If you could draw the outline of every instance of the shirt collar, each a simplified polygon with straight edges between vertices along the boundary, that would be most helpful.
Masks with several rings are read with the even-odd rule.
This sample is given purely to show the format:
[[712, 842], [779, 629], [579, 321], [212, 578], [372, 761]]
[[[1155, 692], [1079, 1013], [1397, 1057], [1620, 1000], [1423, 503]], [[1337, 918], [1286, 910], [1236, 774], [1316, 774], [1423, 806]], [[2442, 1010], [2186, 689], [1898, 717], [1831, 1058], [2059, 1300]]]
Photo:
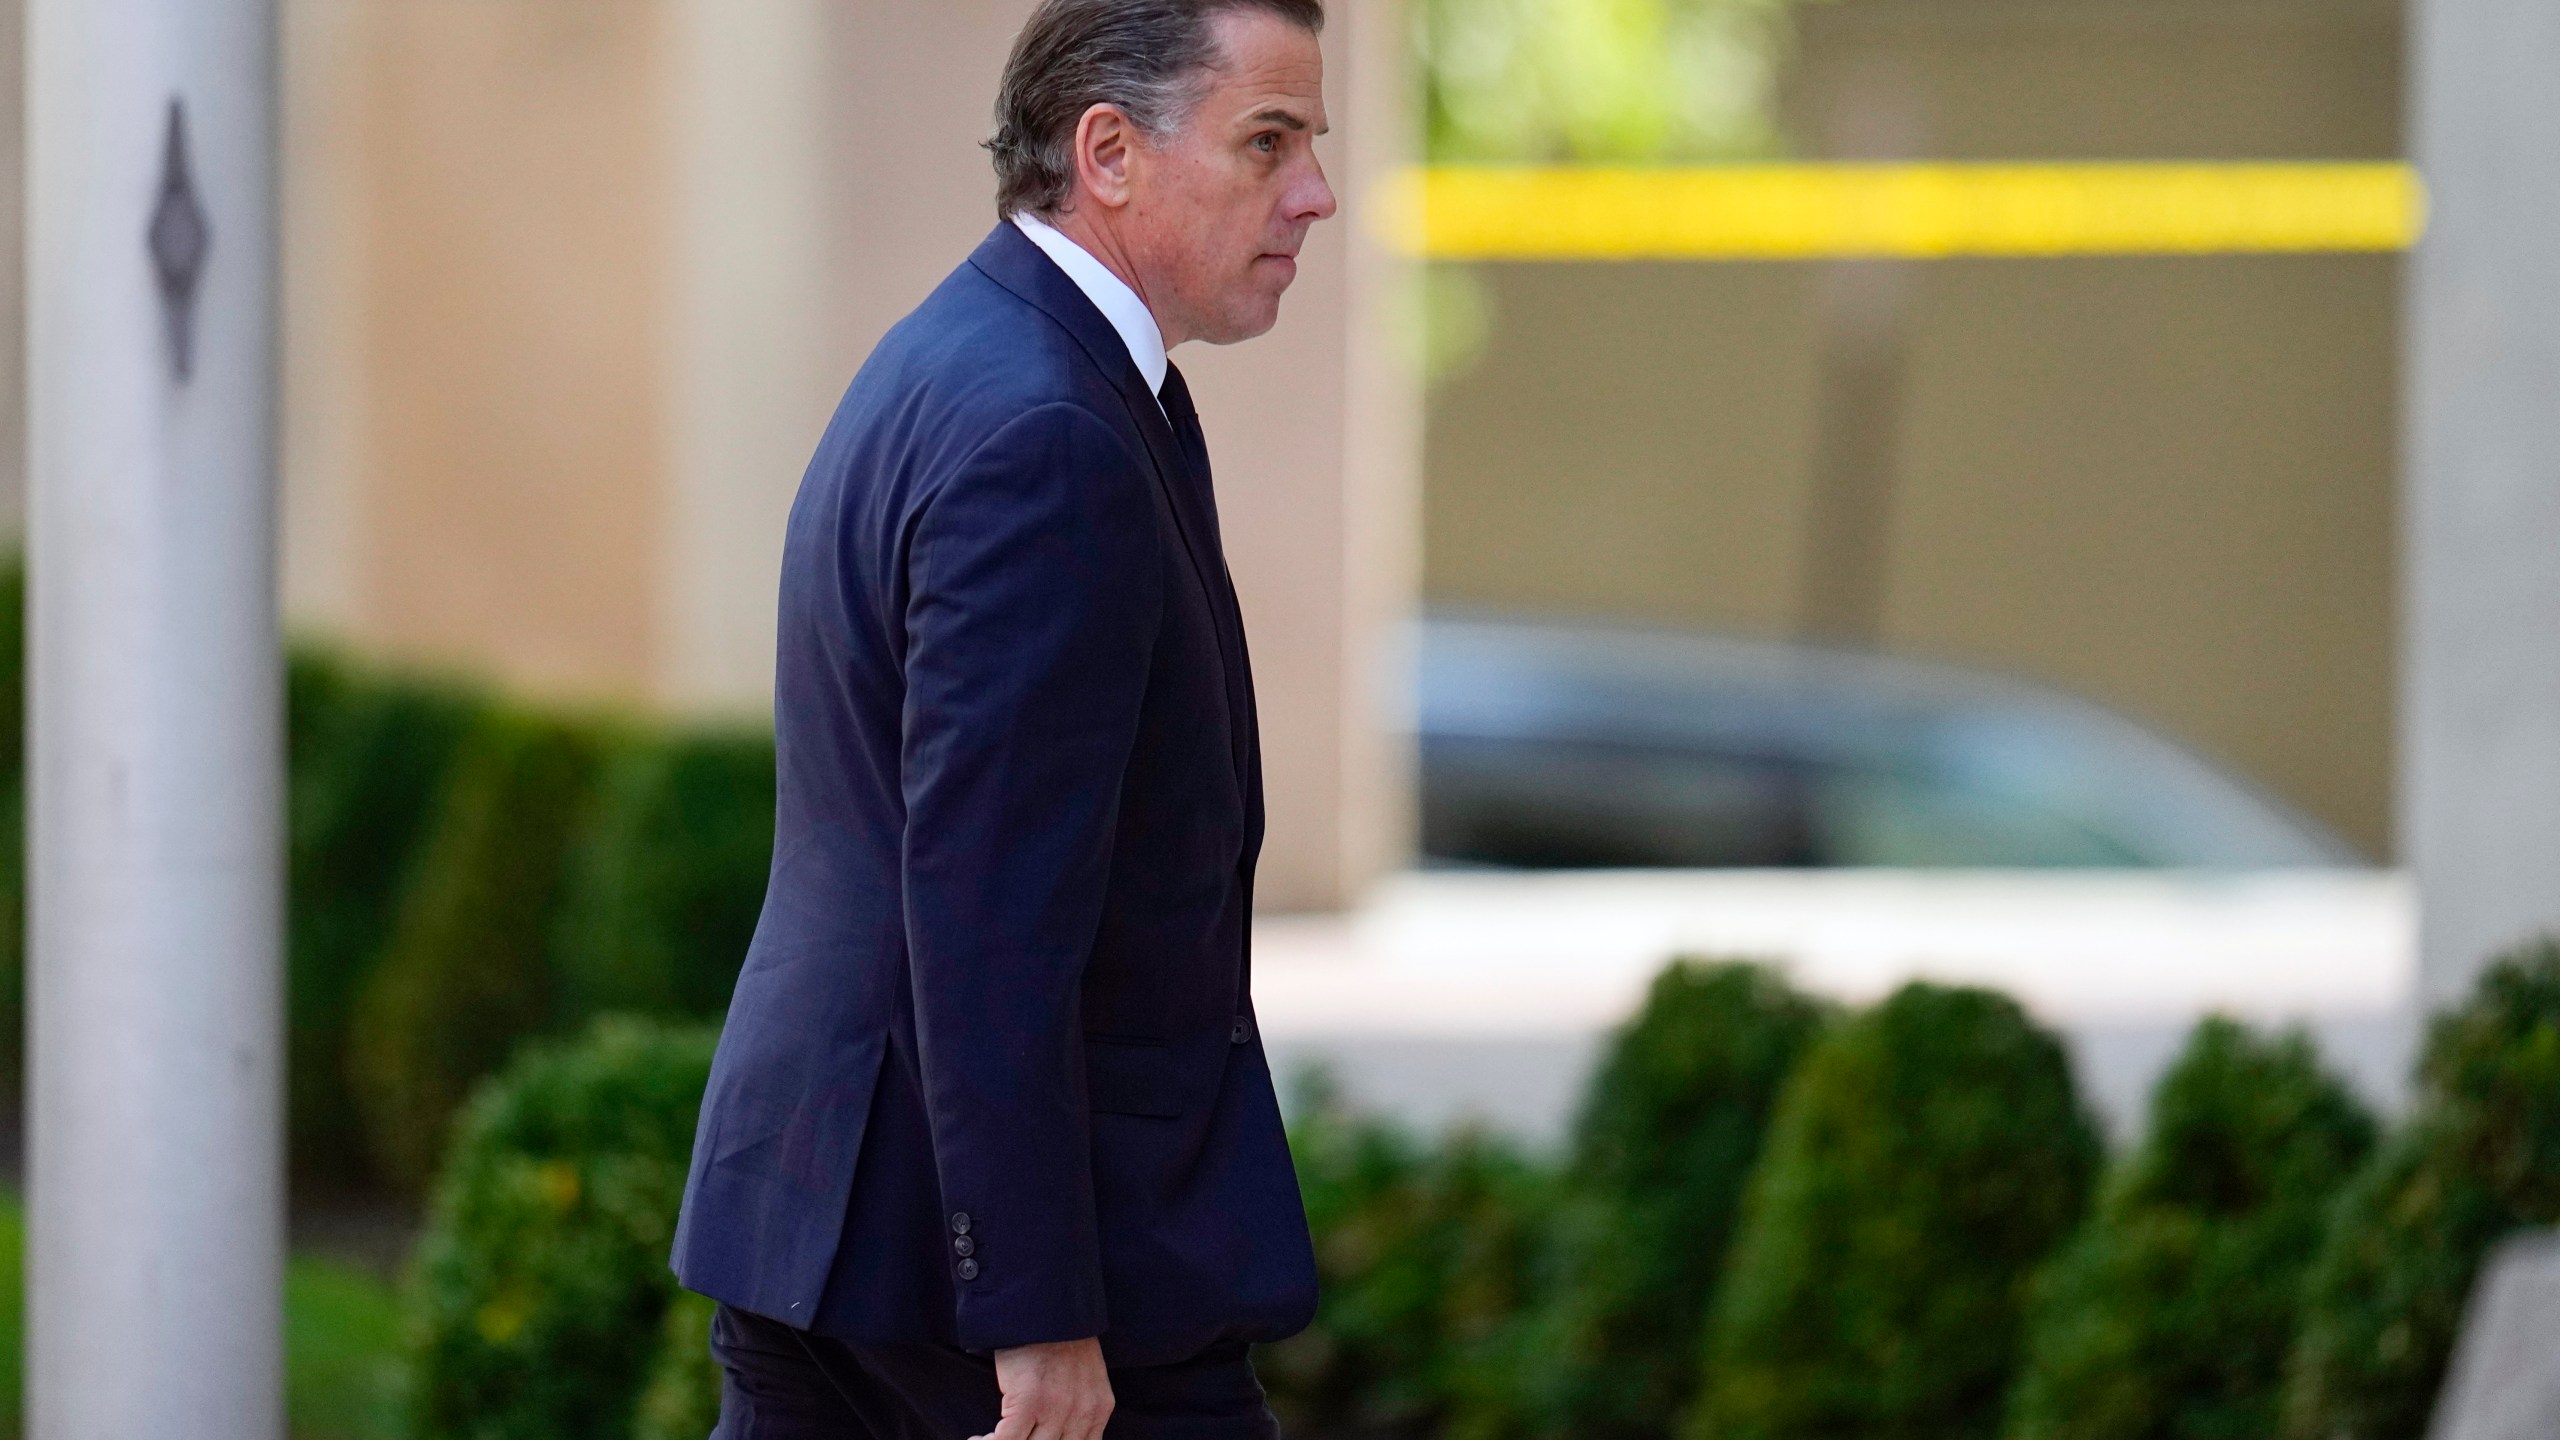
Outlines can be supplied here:
[[1012, 214], [1011, 221], [1060, 268], [1105, 317], [1123, 341], [1152, 394], [1162, 391], [1169, 359], [1159, 328], [1142, 299], [1123, 281], [1070, 237], [1026, 211]]

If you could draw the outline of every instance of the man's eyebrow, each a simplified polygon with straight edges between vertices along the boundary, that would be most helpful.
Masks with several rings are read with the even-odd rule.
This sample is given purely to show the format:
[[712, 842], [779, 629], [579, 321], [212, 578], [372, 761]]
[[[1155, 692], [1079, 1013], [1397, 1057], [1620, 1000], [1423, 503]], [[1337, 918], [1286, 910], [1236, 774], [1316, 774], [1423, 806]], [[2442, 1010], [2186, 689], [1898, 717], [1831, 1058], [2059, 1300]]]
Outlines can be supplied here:
[[1264, 110], [1250, 117], [1253, 123], [1276, 123], [1294, 131], [1303, 131], [1308, 128], [1307, 123], [1303, 118], [1286, 110], [1274, 108]]

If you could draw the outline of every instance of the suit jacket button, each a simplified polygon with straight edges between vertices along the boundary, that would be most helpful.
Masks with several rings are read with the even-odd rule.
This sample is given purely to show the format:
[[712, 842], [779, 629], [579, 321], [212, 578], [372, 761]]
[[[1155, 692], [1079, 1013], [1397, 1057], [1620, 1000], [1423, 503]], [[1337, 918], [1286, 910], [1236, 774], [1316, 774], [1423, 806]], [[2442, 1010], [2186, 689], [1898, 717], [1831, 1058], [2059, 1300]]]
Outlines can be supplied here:
[[1250, 1037], [1250, 1029], [1247, 1020], [1238, 1016], [1231, 1024], [1230, 1039], [1232, 1045], [1245, 1045]]
[[980, 1273], [980, 1265], [973, 1259], [964, 1258], [959, 1263], [957, 1267], [958, 1274], [963, 1281], [974, 1281]]
[[965, 1212], [958, 1212], [953, 1215], [950, 1222], [952, 1231], [957, 1235], [968, 1235], [972, 1228], [972, 1218]]
[[974, 1254], [975, 1245], [973, 1239], [965, 1235], [954, 1237], [953, 1244], [953, 1249], [958, 1256], [965, 1258]]

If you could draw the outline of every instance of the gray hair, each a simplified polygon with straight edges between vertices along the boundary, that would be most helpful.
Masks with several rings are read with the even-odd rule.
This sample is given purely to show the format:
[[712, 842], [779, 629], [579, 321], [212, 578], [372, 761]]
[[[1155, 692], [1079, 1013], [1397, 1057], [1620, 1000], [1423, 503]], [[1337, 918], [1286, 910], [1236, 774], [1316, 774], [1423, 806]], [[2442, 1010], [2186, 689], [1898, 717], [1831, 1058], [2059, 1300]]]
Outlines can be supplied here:
[[1019, 34], [1007, 61], [996, 105], [994, 131], [984, 145], [994, 158], [999, 214], [1051, 214], [1071, 196], [1075, 169], [1071, 150], [1081, 116], [1098, 103], [1116, 106], [1150, 142], [1168, 138], [1186, 122], [1203, 93], [1202, 78], [1220, 59], [1210, 21], [1229, 11], [1260, 11], [1319, 34], [1325, 21], [1321, 0], [1043, 0]]

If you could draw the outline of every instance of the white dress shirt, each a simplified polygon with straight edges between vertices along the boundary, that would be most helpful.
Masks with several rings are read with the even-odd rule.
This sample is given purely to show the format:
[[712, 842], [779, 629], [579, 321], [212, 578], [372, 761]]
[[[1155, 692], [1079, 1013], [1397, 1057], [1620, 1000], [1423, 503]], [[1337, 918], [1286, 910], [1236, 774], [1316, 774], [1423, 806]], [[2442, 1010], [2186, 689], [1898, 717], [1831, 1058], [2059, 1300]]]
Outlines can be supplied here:
[[1159, 399], [1168, 368], [1168, 356], [1159, 327], [1142, 299], [1122, 280], [1070, 237], [1026, 211], [1013, 214], [1012, 222], [1068, 276], [1106, 318], [1123, 341], [1150, 389]]

